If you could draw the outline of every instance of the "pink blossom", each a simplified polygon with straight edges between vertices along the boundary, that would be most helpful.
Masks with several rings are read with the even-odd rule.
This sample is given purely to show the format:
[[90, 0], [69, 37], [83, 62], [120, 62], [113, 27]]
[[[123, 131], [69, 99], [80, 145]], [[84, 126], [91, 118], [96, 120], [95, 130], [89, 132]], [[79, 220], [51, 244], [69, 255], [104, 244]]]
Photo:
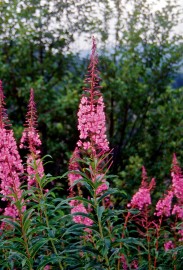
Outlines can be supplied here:
[[85, 80], [86, 87], [83, 87], [85, 91], [81, 99], [79, 107], [78, 116], [78, 129], [80, 133], [79, 138], [77, 145], [80, 148], [86, 150], [91, 150], [94, 155], [98, 152], [105, 153], [109, 151], [109, 143], [107, 139], [106, 132], [106, 122], [104, 110], [104, 104], [102, 95], [100, 91], [100, 83], [99, 72], [97, 68], [98, 58], [96, 52], [96, 42], [93, 37], [92, 55], [91, 53], [89, 68], [88, 66], [88, 73]]
[[105, 175], [103, 174], [101, 174], [97, 176], [97, 181], [100, 181], [101, 183], [96, 190], [96, 194], [98, 195], [102, 193], [104, 193], [102, 192], [108, 190], [108, 186], [106, 182]]
[[98, 148], [101, 151], [105, 152], [109, 151], [109, 143], [107, 139], [106, 132], [104, 108], [103, 98], [101, 95], [99, 98], [95, 99], [95, 101], [88, 97], [83, 96], [80, 103], [78, 115], [78, 129], [80, 132], [80, 139], [78, 143], [77, 142], [78, 147], [83, 147], [85, 150], [90, 149], [95, 152]]
[[[1, 137], [0, 144], [0, 181], [1, 179], [0, 188], [0, 193], [5, 196], [1, 199], [5, 201], [9, 200], [14, 202], [20, 199], [22, 192], [20, 188], [21, 182], [20, 184], [20, 179], [23, 173], [23, 168], [21, 159], [17, 149], [16, 141], [15, 141], [13, 132], [10, 128], [8, 117], [6, 113], [5, 107], [4, 96], [2, 87], [2, 83], [0, 80], [0, 139]], [[5, 210], [4, 214], [12, 216], [14, 219], [18, 217], [18, 213], [16, 208], [14, 204], [9, 203]]]
[[[3, 215], [5, 216], [9, 216], [13, 218], [14, 221], [19, 215], [18, 211], [15, 205], [11, 205], [9, 201], [8, 204], [4, 210], [4, 211]], [[12, 229], [12, 226], [9, 224], [5, 222], [2, 222], [0, 226], [0, 229], [3, 230]]]
[[44, 170], [43, 166], [42, 161], [39, 156], [40, 156], [40, 152], [41, 142], [37, 129], [36, 130], [37, 124], [37, 114], [36, 107], [34, 99], [34, 92], [32, 88], [30, 92], [30, 97], [28, 107], [28, 111], [26, 117], [25, 129], [24, 129], [20, 143], [20, 148], [29, 148], [29, 152], [27, 156], [27, 168], [28, 180], [27, 178], [28, 184], [28, 188], [29, 188], [34, 185], [35, 186], [37, 174], [41, 179], [44, 175]]
[[[20, 177], [23, 173], [23, 168], [19, 154], [17, 150], [17, 146], [13, 135], [13, 131], [11, 130], [7, 130], [3, 128], [4, 129], [0, 129], [0, 136], [1, 140], [0, 141], [0, 176], [1, 182], [0, 186], [1, 190], [0, 192], [5, 196], [10, 196], [11, 196], [12, 192], [13, 191], [16, 195], [18, 200], [21, 196], [20, 183]], [[6, 198], [5, 197], [1, 200], [6, 200]]]
[[153, 177], [150, 183], [149, 185], [147, 181], [147, 176], [146, 172], [145, 167], [142, 167], [142, 177], [141, 186], [138, 191], [134, 194], [131, 201], [128, 205], [128, 207], [139, 208], [137, 209], [141, 210], [145, 207], [151, 204], [151, 199], [150, 192], [153, 187], [154, 187], [155, 183], [155, 179]]
[[79, 172], [79, 162], [78, 164], [79, 156], [79, 152], [78, 147], [76, 147], [69, 162], [69, 169], [70, 173], [68, 174], [69, 184], [69, 185], [72, 191], [72, 188], [73, 190], [72, 186], [74, 182], [81, 179], [82, 178]]
[[[108, 189], [105, 177], [103, 177], [103, 172], [105, 165], [106, 160], [104, 154], [108, 155], [109, 149], [109, 143], [107, 139], [106, 132], [106, 120], [104, 110], [104, 103], [102, 95], [100, 91], [100, 81], [98, 69], [97, 70], [98, 58], [96, 52], [96, 42], [93, 37], [93, 42], [92, 51], [90, 59], [90, 63], [88, 69], [88, 74], [86, 75], [84, 91], [83, 95], [80, 102], [79, 109], [77, 114], [78, 118], [78, 122], [79, 138], [77, 145], [74, 151], [69, 163], [69, 172], [68, 177], [70, 189], [70, 196], [74, 195], [73, 189], [73, 185], [75, 181], [83, 179], [81, 172], [85, 172], [90, 179], [94, 182], [101, 181], [101, 182], [96, 191], [96, 195], [101, 195], [104, 191]], [[89, 210], [81, 203], [76, 201], [71, 203], [72, 208], [71, 213], [75, 213], [80, 212], [87, 214]], [[86, 217], [79, 215], [73, 216], [73, 222], [84, 224], [90, 226], [94, 223], [92, 220]], [[89, 164], [85, 164], [85, 156], [92, 162]], [[79, 192], [82, 188], [81, 183], [77, 185]], [[95, 162], [95, 169], [90, 165]]]
[[165, 243], [164, 242], [164, 247], [165, 251], [167, 251], [174, 248], [174, 245], [171, 240], [169, 241]]
[[37, 114], [36, 107], [34, 99], [34, 91], [32, 88], [30, 91], [30, 97], [28, 107], [28, 111], [26, 117], [25, 129], [24, 129], [20, 143], [20, 148], [26, 148], [26, 143], [29, 148], [31, 153], [33, 153], [36, 155], [37, 155], [41, 152], [40, 151], [39, 147], [41, 146], [41, 142], [37, 129], [36, 130], [37, 124]]
[[44, 175], [44, 170], [42, 162], [43, 161], [39, 158], [35, 159], [32, 155], [28, 155], [27, 160], [27, 171], [28, 177], [27, 175], [28, 179], [27, 177], [28, 185], [28, 189], [36, 183], [36, 179], [38, 173], [39, 177], [43, 177]]
[[169, 193], [163, 197], [165, 198], [159, 200], [156, 205], [156, 213], [154, 213], [158, 216], [163, 216], [163, 215], [167, 217], [169, 217], [171, 213], [171, 205], [173, 196], [173, 192], [171, 190], [167, 192]]
[[133, 196], [130, 204], [128, 205], [134, 208], [139, 208], [137, 209], [141, 210], [146, 206], [150, 205], [151, 203], [151, 198], [149, 189], [145, 188], [140, 188]]
[[[71, 214], [73, 214], [79, 212], [87, 214], [88, 212], [84, 205], [81, 203], [75, 200], [74, 200], [70, 202], [70, 204], [73, 208], [71, 210]], [[83, 224], [87, 226], [91, 226], [93, 223], [93, 222], [90, 218], [79, 215], [75, 215], [74, 217], [73, 215], [73, 220], [76, 224], [77, 223]]]
[[[70, 160], [69, 165], [69, 169], [70, 173], [68, 174], [69, 184], [70, 188], [76, 180], [82, 179], [80, 173], [80, 166], [79, 161], [81, 161], [81, 157], [85, 156], [85, 155], [92, 159], [100, 157], [109, 151], [109, 143], [107, 139], [106, 132], [106, 122], [104, 110], [104, 104], [102, 95], [100, 91], [100, 81], [98, 69], [97, 70], [98, 58], [96, 52], [96, 42], [93, 37], [92, 55], [91, 53], [89, 68], [88, 66], [88, 73], [85, 80], [85, 85], [84, 90], [85, 90], [80, 102], [78, 114], [78, 129], [80, 133], [78, 142], [73, 154]], [[108, 187], [105, 179], [103, 179], [101, 184], [97, 190], [97, 194], [101, 193], [109, 188]], [[104, 163], [100, 162], [101, 165], [98, 166], [97, 171], [99, 172], [102, 170]], [[96, 181], [96, 172], [94, 176], [90, 175], [91, 179]]]
[[178, 218], [183, 220], [183, 205], [181, 206], [180, 206], [176, 204], [176, 206], [175, 204], [172, 211], [172, 215], [173, 214], [177, 215]]

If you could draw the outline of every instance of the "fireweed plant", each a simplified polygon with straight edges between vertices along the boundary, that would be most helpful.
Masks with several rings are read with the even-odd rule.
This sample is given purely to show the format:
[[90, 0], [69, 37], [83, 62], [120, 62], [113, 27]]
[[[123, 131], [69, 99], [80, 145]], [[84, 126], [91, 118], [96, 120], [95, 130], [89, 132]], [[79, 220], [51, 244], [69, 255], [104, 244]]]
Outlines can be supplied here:
[[[22, 269], [29, 270], [38, 269], [43, 270], [54, 269], [73, 270], [92, 269], [104, 270], [159, 269], [163, 270], [172, 269], [183, 270], [183, 175], [175, 153], [173, 157], [171, 171], [171, 184], [159, 200], [153, 206], [151, 197], [156, 187], [155, 178], [149, 179], [145, 167], [142, 168], [142, 175], [141, 184], [139, 188], [130, 200], [124, 190], [109, 188], [113, 177], [108, 173], [112, 162], [112, 151], [109, 147], [106, 131], [105, 107], [101, 89], [95, 38], [93, 38], [92, 50], [87, 74], [84, 83], [84, 87], [77, 114], [79, 137], [68, 165], [68, 173], [60, 177], [54, 177], [44, 172], [44, 166], [45, 158], [41, 158], [41, 141], [37, 127], [37, 114], [33, 88], [31, 89], [24, 129], [20, 143], [20, 155], [18, 149], [7, 113], [1, 80], [0, 84], [0, 192], [1, 196], [0, 237], [0, 269], [16, 270]], [[68, 189], [65, 194], [66, 199], [57, 197], [57, 185], [52, 183], [56, 181], [68, 181]], [[21, 161], [22, 147], [26, 153]], [[116, 206], [116, 199], [122, 202]]]

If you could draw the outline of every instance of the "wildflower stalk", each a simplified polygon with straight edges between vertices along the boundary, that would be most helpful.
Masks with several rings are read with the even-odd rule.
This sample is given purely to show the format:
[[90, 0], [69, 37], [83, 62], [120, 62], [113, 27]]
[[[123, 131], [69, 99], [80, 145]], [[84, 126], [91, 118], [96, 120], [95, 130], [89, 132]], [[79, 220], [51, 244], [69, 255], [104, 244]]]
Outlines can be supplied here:
[[[43, 204], [44, 208], [43, 209], [43, 213], [45, 217], [46, 225], [49, 230], [51, 229], [51, 227], [49, 223], [49, 219], [47, 214], [47, 210], [45, 197], [44, 190], [41, 183], [40, 182], [39, 172], [37, 172], [35, 175], [35, 181], [38, 185], [39, 187], [38, 191], [39, 189], [39, 193], [38, 195], [40, 199], [40, 201], [38, 201], [39, 204], [42, 199], [43, 200]], [[50, 237], [50, 241], [54, 252], [58, 257], [58, 253], [55, 245], [53, 240]], [[60, 270], [64, 270], [64, 269], [61, 262], [60, 261], [58, 262]], [[37, 168], [34, 168], [34, 172], [36, 172], [37, 170]], [[35, 165], [36, 166], [37, 166], [36, 162]]]
[[152, 269], [151, 260], [152, 262], [151, 257], [151, 249], [150, 247], [151, 239], [149, 231], [149, 227], [148, 214], [148, 208], [146, 205], [144, 211], [145, 221], [146, 237], [147, 241], [148, 255], [148, 269], [150, 270]]
[[[20, 206], [18, 203], [20, 200], [17, 190], [16, 186], [15, 185], [15, 181], [13, 180], [13, 193], [15, 200], [15, 205], [17, 202], [17, 207], [16, 207], [18, 211], [18, 213], [20, 224], [22, 235], [24, 241], [24, 245], [28, 259], [29, 264], [30, 263], [29, 267], [30, 265], [30, 270], [34, 270], [33, 269], [30, 262], [31, 256], [29, 249], [28, 239], [27, 238], [26, 233], [24, 229], [23, 223], [23, 219], [22, 210], [23, 210], [21, 206], [22, 200], [21, 201]], [[8, 159], [7, 158], [6, 161], [8, 165], [10, 174], [12, 179], [15, 179], [14, 178], [14, 177], [12, 173], [10, 164], [9, 163]]]
[[[50, 229], [49, 219], [48, 219], [46, 206], [45, 205], [44, 212], [45, 218], [47, 227]], [[50, 241], [54, 252], [58, 257], [58, 253], [53, 240], [51, 238]], [[64, 270], [64, 269], [61, 262], [59, 260], [58, 262], [60, 270]]]
[[[102, 240], [103, 241], [104, 241], [104, 237], [103, 232], [101, 220], [98, 216], [98, 213], [97, 215], [97, 219], [99, 230], [100, 236]], [[94, 199], [93, 197], [94, 201], [94, 206], [96, 210], [98, 206], [97, 196], [95, 191], [94, 195]], [[107, 255], [104, 256], [104, 257], [107, 267], [108, 270], [109, 270], [111, 269], [109, 264], [109, 260]]]
[[[127, 226], [129, 218], [131, 214], [128, 210], [127, 216], [126, 214], [125, 220], [122, 231], [122, 239], [124, 239], [125, 235], [125, 233]], [[121, 268], [121, 260], [122, 259], [118, 258], [117, 266], [117, 270], [120, 270]], [[123, 245], [121, 241], [120, 244], [120, 249], [121, 249]]]

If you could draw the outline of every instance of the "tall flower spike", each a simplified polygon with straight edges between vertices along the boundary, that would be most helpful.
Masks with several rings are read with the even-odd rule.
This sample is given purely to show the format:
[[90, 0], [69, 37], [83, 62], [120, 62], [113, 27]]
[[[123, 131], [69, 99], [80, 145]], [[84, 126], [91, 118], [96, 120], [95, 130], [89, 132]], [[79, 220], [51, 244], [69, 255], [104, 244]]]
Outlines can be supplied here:
[[79, 148], [83, 148], [85, 150], [91, 150], [94, 155], [97, 153], [103, 154], [109, 151], [109, 143], [107, 139], [106, 132], [106, 122], [104, 110], [104, 104], [102, 95], [100, 91], [100, 87], [99, 82], [100, 84], [99, 72], [97, 68], [98, 58], [96, 52], [96, 42], [93, 36], [93, 40], [92, 53], [90, 59], [90, 63], [88, 69], [88, 73], [85, 80], [86, 87], [84, 87], [84, 93], [81, 99], [79, 107], [78, 116], [78, 129], [80, 133], [79, 140], [77, 144]]
[[[5, 201], [8, 199], [5, 197], [10, 197], [12, 201], [18, 200], [21, 196], [20, 183], [20, 178], [23, 173], [23, 168], [20, 156], [17, 149], [16, 140], [15, 142], [13, 131], [7, 128], [7, 126], [10, 126], [8, 117], [6, 113], [3, 90], [2, 87], [2, 83], [0, 80], [0, 139], [1, 137], [0, 144], [0, 178], [1, 182], [0, 185], [0, 193], [5, 196], [1, 199]], [[10, 203], [5, 209], [4, 213], [16, 218], [18, 217], [18, 213], [16, 207]]]
[[37, 128], [37, 114], [36, 107], [34, 99], [34, 91], [32, 88], [30, 91], [30, 97], [28, 107], [28, 111], [26, 116], [25, 129], [24, 129], [20, 143], [20, 148], [26, 148], [26, 144], [28, 144], [28, 145], [30, 152], [36, 154], [34, 155], [38, 155], [40, 152], [41, 140], [40, 140], [38, 132], [36, 128]]
[[28, 107], [28, 111], [26, 117], [25, 129], [24, 129], [20, 143], [20, 148], [29, 148], [29, 153], [27, 157], [27, 163], [28, 183], [28, 188], [33, 185], [36, 184], [36, 176], [38, 173], [39, 177], [44, 177], [44, 170], [43, 166], [42, 161], [39, 156], [40, 154], [41, 141], [37, 130], [37, 114], [36, 107], [34, 99], [34, 91], [32, 88], [30, 91], [30, 97]]
[[[106, 132], [106, 122], [104, 110], [104, 104], [102, 95], [100, 91], [100, 83], [99, 72], [97, 68], [98, 60], [96, 49], [96, 41], [93, 36], [92, 45], [92, 51], [90, 59], [90, 63], [88, 68], [88, 72], [85, 79], [85, 83], [84, 92], [81, 99], [77, 116], [78, 116], [78, 120], [79, 140], [76, 147], [74, 152], [70, 160], [69, 167], [70, 172], [68, 176], [70, 188], [70, 195], [74, 194], [72, 186], [75, 181], [82, 178], [80, 171], [87, 165], [84, 163], [82, 163], [82, 158], [88, 157], [92, 160], [97, 159], [102, 159], [97, 163], [94, 174], [92, 172], [92, 168], [91, 168], [89, 177], [93, 182], [96, 181], [102, 182], [96, 191], [96, 195], [102, 195], [100, 194], [109, 188], [106, 182], [104, 168], [107, 163], [106, 161], [109, 150], [109, 143], [107, 139]], [[70, 205], [73, 207], [70, 213], [75, 213], [79, 211], [84, 213], [88, 213], [88, 209], [78, 201], [74, 200], [74, 202], [71, 201]], [[92, 220], [78, 216], [74, 216], [73, 221], [77, 223], [82, 223], [88, 225], [92, 224]], [[80, 192], [82, 187], [81, 185], [78, 185], [78, 192]]]
[[150, 192], [153, 188], [155, 184], [155, 180], [153, 177], [152, 179], [150, 183], [151, 184], [148, 184], [147, 179], [147, 175], [144, 165], [142, 168], [142, 177], [141, 186], [138, 191], [134, 194], [130, 203], [129, 205], [128, 203], [128, 207], [139, 208], [137, 209], [141, 210], [146, 206], [150, 205], [151, 203], [151, 199]]
[[[69, 170], [72, 171], [72, 170], [79, 171], [79, 167], [80, 167], [78, 163], [79, 155], [85, 153], [86, 154], [88, 150], [92, 157], [97, 157], [101, 156], [109, 151], [109, 143], [107, 139], [106, 132], [106, 122], [104, 110], [104, 104], [102, 95], [100, 91], [100, 83], [99, 72], [97, 68], [98, 60], [96, 49], [96, 41], [94, 37], [93, 38], [92, 51], [90, 59], [90, 63], [88, 69], [88, 73], [85, 80], [84, 94], [83, 95], [80, 102], [78, 114], [78, 129], [80, 133], [79, 137], [79, 141], [77, 142], [77, 146], [70, 160], [69, 166]], [[73, 182], [81, 178], [79, 174], [72, 172], [69, 175], [69, 181], [70, 187], [73, 183]], [[108, 188], [105, 182], [105, 178], [101, 181], [103, 182], [102, 187], [99, 187], [98, 193], [101, 193], [102, 190], [106, 190]]]

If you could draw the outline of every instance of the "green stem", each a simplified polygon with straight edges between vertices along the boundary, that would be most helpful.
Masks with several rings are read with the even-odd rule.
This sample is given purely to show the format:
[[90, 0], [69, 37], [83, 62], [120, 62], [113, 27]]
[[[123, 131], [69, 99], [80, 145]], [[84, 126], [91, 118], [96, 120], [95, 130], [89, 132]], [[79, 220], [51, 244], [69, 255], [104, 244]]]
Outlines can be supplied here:
[[[100, 219], [98, 218], [98, 214], [97, 216], [99, 229], [101, 239], [104, 241], [104, 237], [103, 233], [102, 226]], [[108, 270], [110, 270], [109, 260], [107, 255], [104, 256], [104, 257], [107, 267]], [[97, 205], [97, 201], [96, 194], [94, 194], [94, 203], [97, 210], [98, 203]]]
[[[125, 220], [122, 232], [122, 239], [124, 239], [125, 235], [125, 229], [126, 231], [128, 221], [131, 214], [132, 213], [128, 212], [125, 218]], [[117, 269], [118, 270], [120, 270], [120, 264], [121, 266], [120, 258], [118, 258]], [[120, 241], [120, 250], [122, 248], [122, 244]]]
[[[155, 247], [156, 253], [157, 253], [159, 246], [159, 242], [160, 232], [162, 221], [162, 214], [159, 221], [159, 225], [156, 231], [156, 238]], [[155, 253], [154, 265], [154, 269], [156, 269], [157, 260], [157, 256]]]
[[[19, 213], [20, 223], [22, 235], [24, 242], [24, 248], [25, 246], [27, 256], [29, 260], [29, 264], [30, 270], [33, 270], [32, 265], [31, 267], [30, 260], [31, 256], [29, 250], [28, 240], [26, 234], [25, 230], [24, 232], [23, 224], [22, 209], [21, 204], [20, 202], [20, 207], [17, 207], [18, 213]], [[15, 196], [15, 202], [19, 202], [18, 192], [14, 181], [14, 177], [12, 173], [10, 165], [8, 159], [6, 159], [9, 169], [11, 176], [13, 180], [13, 192]]]
[[[38, 180], [38, 183], [42, 199], [44, 200], [44, 208], [43, 212], [45, 216], [46, 222], [47, 227], [50, 229], [49, 220], [47, 214], [47, 209], [45, 205], [45, 199], [44, 195], [43, 190]], [[54, 252], [58, 257], [58, 253], [54, 243], [52, 239], [50, 239], [50, 241]], [[61, 270], [65, 270], [64, 269], [60, 261], [58, 263]]]
[[[29, 261], [31, 258], [31, 256], [29, 250], [28, 240], [26, 234], [25, 230], [24, 232], [23, 224], [23, 220], [22, 216], [21, 209], [18, 209], [20, 218], [20, 222], [22, 233], [22, 234], [24, 241], [24, 245], [26, 250], [26, 254], [27, 254]], [[30, 270], [33, 270], [32, 266], [30, 264]]]
[[[44, 214], [46, 219], [46, 224], [49, 229], [50, 229], [49, 221], [48, 218], [47, 213], [45, 208]], [[50, 239], [53, 249], [56, 255], [58, 256], [58, 253], [54, 243], [52, 239]], [[59, 264], [59, 266], [61, 270], [65, 270], [64, 269], [60, 261], [58, 262]]]
[[[47, 214], [47, 208], [45, 202], [45, 198], [42, 186], [39, 180], [39, 174], [37, 171], [35, 175], [36, 179], [36, 184], [38, 187], [40, 191], [40, 194], [37, 194], [41, 196], [37, 197], [41, 200], [41, 198], [44, 202], [44, 207], [43, 211], [45, 218], [47, 227], [50, 229], [49, 220]], [[50, 241], [54, 252], [58, 257], [58, 253], [54, 243], [52, 239], [50, 239]], [[60, 261], [58, 263], [61, 270], [65, 270], [64, 269]], [[37, 166], [36, 162], [35, 161], [35, 166]], [[39, 202], [40, 204], [40, 201]]]
[[150, 238], [148, 226], [149, 226], [148, 219], [148, 210], [146, 206], [144, 210], [145, 214], [146, 226], [146, 236], [147, 240], [148, 252], [148, 269], [150, 270], [152, 269], [151, 262], [150, 246], [150, 244], [151, 238]]

